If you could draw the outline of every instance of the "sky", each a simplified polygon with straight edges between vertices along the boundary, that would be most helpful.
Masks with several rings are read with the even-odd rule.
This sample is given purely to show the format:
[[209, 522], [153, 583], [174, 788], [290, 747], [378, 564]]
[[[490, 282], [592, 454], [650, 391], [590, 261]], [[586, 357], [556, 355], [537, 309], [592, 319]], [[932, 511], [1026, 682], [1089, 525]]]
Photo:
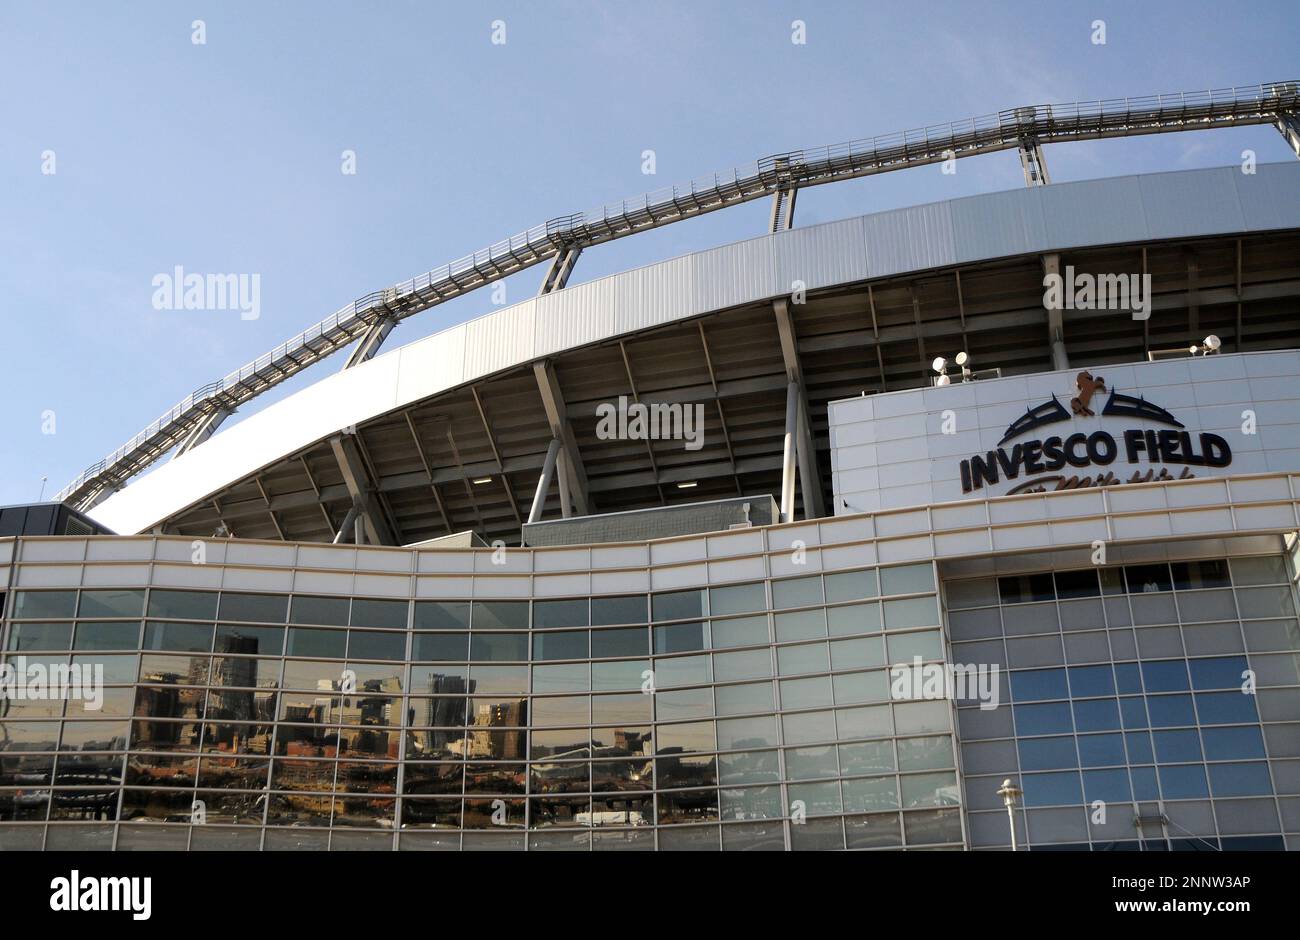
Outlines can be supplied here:
[[[361, 295], [410, 278], [544, 221], [751, 162], [761, 156], [988, 114], [1016, 106], [1207, 89], [1299, 78], [1300, 4], [1287, 0], [1231, 4], [1195, 0], [875, 3], [844, 0], [558, 0], [366, 3], [173, 1], [121, 4], [0, 1], [0, 321], [4, 326], [0, 393], [0, 506], [48, 497], [195, 389], [254, 359]], [[1048, 146], [1045, 156], [1053, 182], [1239, 163], [1248, 148], [1264, 163], [1295, 159], [1275, 129], [1249, 128]], [[807, 190], [797, 199], [796, 226], [1024, 185], [1014, 151], [961, 160], [952, 176], [930, 166]], [[766, 232], [768, 205], [764, 200], [585, 251], [570, 284]], [[234, 309], [159, 309], [156, 278], [179, 267], [188, 273], [256, 275], [261, 291], [255, 320]], [[489, 291], [480, 291], [404, 321], [387, 341], [386, 351], [494, 309]], [[237, 420], [343, 366], [340, 352], [242, 410]], [[540, 265], [506, 280], [506, 303], [535, 295], [545, 269]]]

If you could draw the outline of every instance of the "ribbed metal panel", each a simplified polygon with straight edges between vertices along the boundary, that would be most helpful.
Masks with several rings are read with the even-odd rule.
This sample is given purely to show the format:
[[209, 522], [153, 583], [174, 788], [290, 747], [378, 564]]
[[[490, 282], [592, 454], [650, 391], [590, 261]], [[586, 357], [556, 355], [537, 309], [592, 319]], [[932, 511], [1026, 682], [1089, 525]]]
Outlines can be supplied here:
[[465, 362], [465, 379], [487, 375], [533, 358], [535, 306], [537, 301], [531, 299], [466, 323]]
[[1033, 250], [1045, 242], [1041, 203], [1038, 198], [1038, 188], [1017, 190], [955, 200], [950, 204], [956, 260], [960, 263], [994, 257], [1022, 254]]
[[1230, 168], [1216, 168], [1183, 173], [1138, 177], [1149, 238], [1208, 234], [1225, 231], [1242, 230], [1244, 222], [1240, 202], [1232, 176], [1241, 171]]
[[616, 320], [616, 295], [614, 285], [615, 277], [608, 277], [536, 298], [535, 335], [534, 356], [541, 357], [565, 349], [581, 346], [608, 337]]
[[868, 265], [871, 278], [889, 276], [907, 271], [955, 264], [955, 254], [950, 203], [935, 203], [927, 205], [881, 213], [863, 218]]
[[652, 327], [691, 316], [703, 311], [696, 307], [693, 296], [693, 255], [680, 258], [627, 272], [613, 279], [615, 314], [613, 328], [615, 333], [620, 335]]
[[397, 382], [397, 399], [402, 402], [414, 401], [457, 385], [465, 380], [464, 372], [466, 325], [462, 324], [401, 348], [394, 354], [400, 358]]
[[1039, 188], [1046, 228], [1046, 243], [1041, 246], [1043, 250], [1147, 240], [1148, 236], [1140, 184], [1136, 176], [1053, 185]]
[[772, 238], [767, 236], [695, 254], [693, 277], [693, 295], [697, 310], [707, 311], [734, 306], [786, 292], [777, 283], [773, 259]]
[[794, 280], [802, 281], [808, 290], [863, 280], [869, 276], [862, 218], [847, 220], [780, 232], [772, 237], [777, 283], [783, 292], [791, 292]]
[[523, 525], [523, 541], [526, 546], [589, 545], [666, 538], [728, 530], [733, 525], [769, 526], [778, 520], [777, 504], [770, 494], [590, 516], [546, 520]]

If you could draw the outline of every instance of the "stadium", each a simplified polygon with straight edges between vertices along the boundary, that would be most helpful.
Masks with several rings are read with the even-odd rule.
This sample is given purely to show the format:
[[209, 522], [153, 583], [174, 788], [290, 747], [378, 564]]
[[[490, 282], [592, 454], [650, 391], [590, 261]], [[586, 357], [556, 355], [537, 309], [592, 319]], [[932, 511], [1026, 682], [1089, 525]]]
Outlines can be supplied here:
[[[101, 667], [103, 691], [94, 703], [33, 695], [0, 697], [0, 849], [710, 850], [1043, 849], [1155, 851], [1300, 848], [1300, 633], [1296, 588], [1300, 514], [1300, 161], [1051, 183], [1045, 148], [1080, 141], [1271, 124], [1300, 158], [1300, 84], [1291, 82], [1140, 98], [1035, 106], [834, 146], [789, 152], [634, 200], [558, 218], [403, 283], [363, 296], [244, 367], [199, 388], [44, 504], [0, 510], [4, 674], [12, 685], [34, 668]], [[1018, 151], [1024, 186], [803, 227], [794, 225], [799, 190], [997, 151]], [[748, 239], [568, 287], [586, 248], [758, 199], [771, 201], [769, 230]], [[397, 348], [382, 348], [399, 322], [536, 265], [538, 295]], [[336, 352], [338, 371], [223, 428], [239, 408]], [[901, 680], [933, 671], [979, 676], [965, 688]]]

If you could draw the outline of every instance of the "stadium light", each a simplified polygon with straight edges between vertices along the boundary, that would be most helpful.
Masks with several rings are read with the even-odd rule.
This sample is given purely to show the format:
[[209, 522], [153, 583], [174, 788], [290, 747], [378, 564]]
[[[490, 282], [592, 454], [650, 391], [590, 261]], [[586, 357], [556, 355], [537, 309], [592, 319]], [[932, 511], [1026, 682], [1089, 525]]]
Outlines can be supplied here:
[[1010, 825], [1011, 849], [1014, 853], [1017, 849], [1014, 809], [1015, 803], [1022, 795], [1022, 790], [1014, 785], [1010, 778], [1006, 778], [996, 793], [1003, 801], [1007, 809]]

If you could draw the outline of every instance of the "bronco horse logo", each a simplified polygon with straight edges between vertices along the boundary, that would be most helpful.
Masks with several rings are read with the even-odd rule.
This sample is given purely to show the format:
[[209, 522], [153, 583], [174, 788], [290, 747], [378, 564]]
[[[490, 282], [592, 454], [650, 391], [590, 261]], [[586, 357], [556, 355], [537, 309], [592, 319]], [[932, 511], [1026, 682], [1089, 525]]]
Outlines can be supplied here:
[[1094, 377], [1089, 371], [1083, 371], [1077, 374], [1076, 382], [1080, 394], [1071, 400], [1071, 407], [1074, 414], [1082, 416], [1091, 416], [1095, 414], [1089, 407], [1092, 398], [1097, 391], [1107, 391], [1103, 377]]

